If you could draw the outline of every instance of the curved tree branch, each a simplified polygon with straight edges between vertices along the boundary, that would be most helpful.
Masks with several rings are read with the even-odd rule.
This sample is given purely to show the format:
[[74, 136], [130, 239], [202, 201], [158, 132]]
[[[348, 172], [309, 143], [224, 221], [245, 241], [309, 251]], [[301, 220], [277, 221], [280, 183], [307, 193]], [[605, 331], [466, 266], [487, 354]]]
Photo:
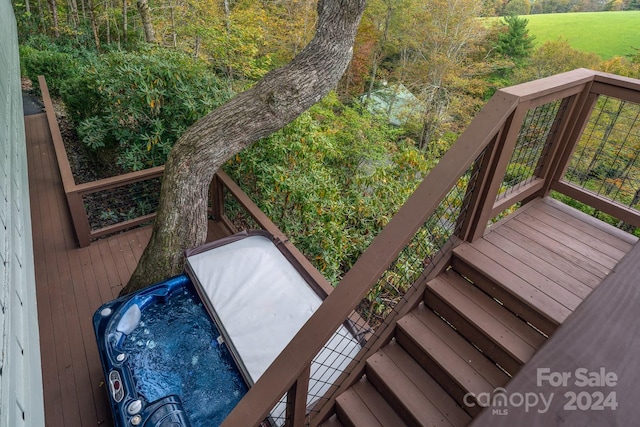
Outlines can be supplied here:
[[314, 38], [290, 63], [265, 75], [255, 86], [235, 97], [198, 121], [186, 131], [173, 148], [166, 163], [158, 211], [150, 240], [131, 279], [121, 294], [128, 293], [181, 272], [184, 263], [183, 250], [204, 243], [207, 230], [207, 194], [209, 185], [216, 171], [226, 160], [258, 140], [284, 127], [319, 100], [335, 87], [351, 59], [353, 42], [364, 7], [365, 0], [318, 0], [318, 22]]

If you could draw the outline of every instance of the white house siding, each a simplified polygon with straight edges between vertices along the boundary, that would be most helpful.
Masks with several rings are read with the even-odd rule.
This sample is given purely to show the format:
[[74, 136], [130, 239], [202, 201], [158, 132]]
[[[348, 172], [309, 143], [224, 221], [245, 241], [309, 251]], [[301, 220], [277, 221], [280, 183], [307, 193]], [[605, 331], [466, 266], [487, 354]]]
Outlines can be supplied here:
[[10, 0], [0, 0], [0, 329], [1, 333], [0, 348], [0, 427], [44, 426], [44, 414], [40, 355], [29, 201], [24, 123], [20, 81], [18, 45], [16, 24]]

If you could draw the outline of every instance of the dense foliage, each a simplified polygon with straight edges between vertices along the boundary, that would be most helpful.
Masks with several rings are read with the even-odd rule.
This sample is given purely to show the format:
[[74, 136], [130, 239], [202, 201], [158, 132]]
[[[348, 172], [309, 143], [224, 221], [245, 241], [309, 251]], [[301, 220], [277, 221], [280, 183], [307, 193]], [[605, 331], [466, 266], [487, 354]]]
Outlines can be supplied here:
[[433, 164], [434, 159], [429, 159], [409, 141], [399, 140], [399, 131], [390, 126], [343, 104], [332, 94], [284, 129], [261, 141], [229, 162], [225, 170], [250, 194], [264, 212], [280, 226], [317, 266], [329, 280], [336, 283], [388, 221], [392, 215], [404, 202]]
[[[202, 64], [178, 53], [158, 49], [135, 53], [115, 52], [101, 56], [99, 61], [87, 67], [82, 76], [67, 82], [62, 91], [62, 98], [76, 122], [79, 136], [88, 147], [95, 150], [110, 150], [124, 170], [138, 170], [163, 164], [174, 143], [187, 127], [230, 97], [230, 93], [220, 79]], [[88, 98], [96, 110], [84, 107]]]
[[37, 81], [37, 75], [45, 75], [52, 95], [61, 97], [82, 141], [104, 163], [110, 162], [118, 165], [122, 171], [133, 171], [163, 164], [173, 144], [187, 127], [230, 97], [231, 93], [226, 84], [201, 61], [195, 61], [181, 53], [160, 48], [139, 50], [135, 52], [115, 51], [99, 55], [80, 55], [66, 52], [64, 48], [54, 45], [40, 51], [31, 44], [24, 44], [21, 49], [23, 73], [33, 81]]

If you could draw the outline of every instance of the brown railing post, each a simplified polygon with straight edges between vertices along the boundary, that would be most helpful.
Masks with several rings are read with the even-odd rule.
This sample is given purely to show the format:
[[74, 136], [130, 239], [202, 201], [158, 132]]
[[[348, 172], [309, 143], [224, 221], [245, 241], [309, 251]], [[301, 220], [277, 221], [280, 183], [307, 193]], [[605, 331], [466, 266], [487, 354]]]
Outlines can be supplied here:
[[91, 232], [86, 210], [83, 201], [82, 197], [77, 191], [66, 193], [67, 201], [77, 239], [79, 247], [86, 247], [90, 245], [91, 241]]
[[551, 187], [563, 177], [579, 140], [587, 124], [589, 118], [598, 100], [598, 95], [590, 92], [593, 83], [587, 85], [576, 103], [576, 107], [571, 117], [571, 128], [568, 129], [562, 145], [560, 149], [557, 153], [553, 163], [554, 167], [548, 173], [548, 177], [543, 190], [542, 196], [546, 195], [551, 191]]
[[209, 200], [211, 204], [211, 214], [215, 220], [220, 220], [224, 215], [224, 188], [219, 178], [218, 173], [216, 173], [213, 178], [211, 184], [209, 188]]
[[536, 197], [544, 197], [548, 195], [554, 182], [558, 181], [563, 176], [572, 154], [587, 122], [589, 115], [595, 104], [597, 97], [590, 96], [590, 90], [593, 82], [587, 82], [581, 93], [564, 101], [569, 103], [568, 108], [565, 115], [562, 119], [563, 124], [550, 150], [546, 163], [540, 172], [539, 176], [545, 180], [544, 185], [541, 190], [528, 198], [525, 202]]
[[491, 158], [491, 163], [484, 172], [489, 178], [481, 189], [477, 202], [476, 214], [471, 219], [471, 224], [467, 233], [466, 240], [471, 242], [483, 236], [491, 216], [493, 205], [497, 195], [512, 153], [516, 143], [521, 124], [525, 117], [527, 110], [528, 102], [517, 106], [513, 114], [507, 121], [504, 128], [506, 131], [501, 132], [500, 138], [496, 141], [494, 150], [497, 154]]
[[310, 369], [310, 365], [307, 366], [287, 393], [286, 416], [286, 420], [285, 427], [302, 427], [305, 425], [306, 417], [306, 411], [307, 393], [309, 385]]

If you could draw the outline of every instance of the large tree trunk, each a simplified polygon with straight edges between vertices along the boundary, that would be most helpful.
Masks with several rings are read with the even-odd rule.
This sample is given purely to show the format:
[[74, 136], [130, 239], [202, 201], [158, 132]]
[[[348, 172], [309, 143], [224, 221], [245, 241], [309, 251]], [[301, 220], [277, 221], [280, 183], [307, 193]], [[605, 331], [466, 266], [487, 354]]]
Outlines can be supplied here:
[[131, 279], [121, 294], [126, 294], [181, 272], [184, 261], [183, 250], [201, 244], [205, 241], [207, 230], [207, 192], [214, 174], [225, 161], [254, 142], [280, 129], [292, 121], [334, 88], [350, 61], [355, 34], [364, 8], [365, 0], [318, 0], [318, 22], [314, 38], [288, 65], [267, 74], [252, 88], [238, 95], [191, 126], [174, 146], [166, 163], [158, 211], [150, 240]]
[[145, 37], [146, 42], [151, 43], [155, 43], [155, 33], [152, 22], [150, 9], [148, 4], [148, 0], [137, 0], [137, 7], [140, 14], [143, 26]]

